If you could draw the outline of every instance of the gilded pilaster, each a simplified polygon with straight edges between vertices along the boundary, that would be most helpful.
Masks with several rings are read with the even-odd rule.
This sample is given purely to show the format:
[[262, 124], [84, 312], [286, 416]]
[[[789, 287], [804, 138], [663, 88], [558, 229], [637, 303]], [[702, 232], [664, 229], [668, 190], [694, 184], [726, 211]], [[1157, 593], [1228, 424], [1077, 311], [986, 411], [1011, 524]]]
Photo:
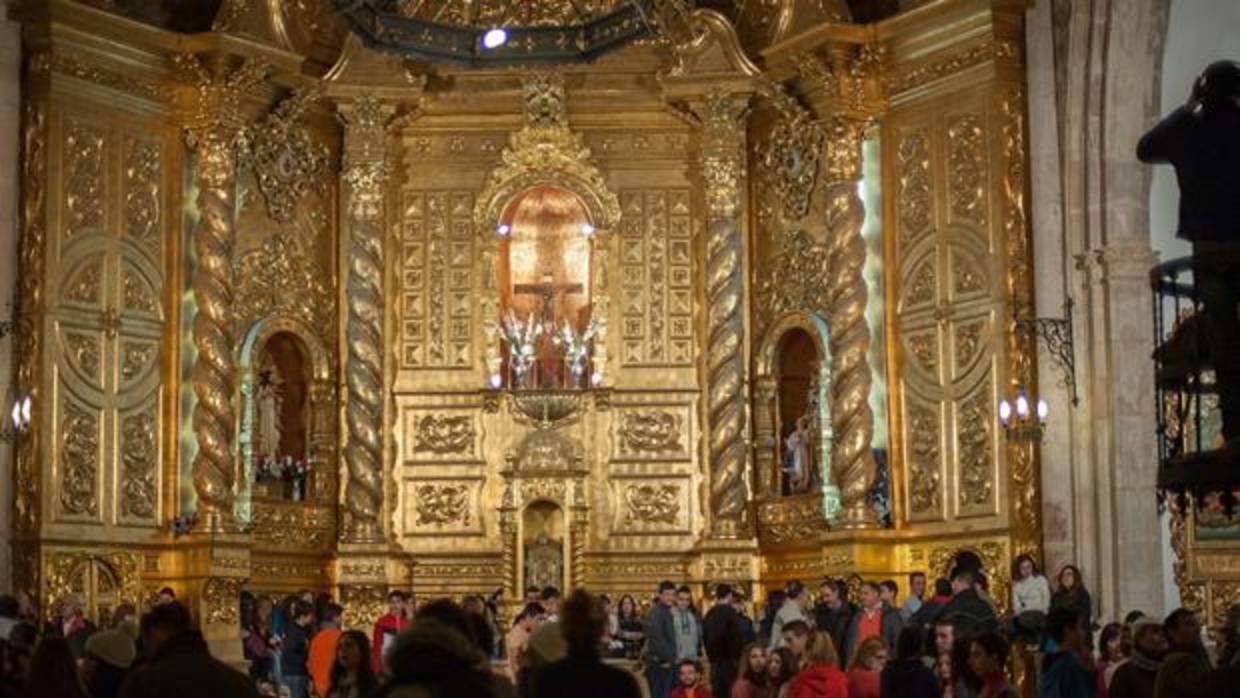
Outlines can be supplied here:
[[341, 175], [346, 191], [348, 249], [346, 342], [347, 440], [345, 451], [346, 479], [344, 489], [345, 520], [341, 532], [342, 542], [375, 543], [385, 539], [381, 518], [383, 509], [383, 337], [384, 315], [383, 280], [384, 261], [382, 235], [383, 186], [387, 176], [384, 154], [385, 127], [394, 109], [365, 96], [338, 109], [345, 128], [345, 161]]
[[825, 171], [826, 243], [828, 266], [826, 298], [831, 362], [830, 410], [833, 436], [831, 462], [841, 494], [840, 524], [847, 529], [874, 525], [875, 517], [867, 499], [874, 482], [876, 467], [871, 448], [874, 417], [868, 401], [871, 387], [871, 370], [867, 357], [871, 339], [865, 315], [867, 289], [863, 273], [867, 248], [861, 234], [866, 212], [858, 193], [862, 160], [861, 145], [867, 125], [866, 120], [834, 115], [823, 124], [826, 135]]
[[232, 527], [235, 478], [234, 447], [236, 367], [233, 358], [233, 282], [232, 249], [235, 238], [237, 160], [245, 141], [245, 121], [240, 109], [243, 95], [263, 78], [267, 68], [261, 63], [246, 59], [236, 64], [226, 58], [202, 58], [184, 53], [174, 58], [175, 63], [196, 93], [186, 131], [187, 146], [195, 153], [194, 181], [198, 191], [196, 203], [198, 218], [192, 235], [196, 260], [191, 282], [198, 311], [193, 323], [193, 341], [198, 353], [192, 372], [192, 382], [197, 401], [191, 422], [199, 447], [192, 466], [193, 483], [199, 500], [199, 524], [213, 531]]
[[746, 171], [745, 132], [749, 95], [711, 91], [701, 106], [702, 130], [701, 164], [707, 209], [706, 286], [708, 349], [706, 358], [710, 526], [715, 537], [730, 538], [741, 534], [746, 518], [749, 427], [746, 397], [745, 327], [743, 301], [744, 240], [738, 212], [742, 207]]

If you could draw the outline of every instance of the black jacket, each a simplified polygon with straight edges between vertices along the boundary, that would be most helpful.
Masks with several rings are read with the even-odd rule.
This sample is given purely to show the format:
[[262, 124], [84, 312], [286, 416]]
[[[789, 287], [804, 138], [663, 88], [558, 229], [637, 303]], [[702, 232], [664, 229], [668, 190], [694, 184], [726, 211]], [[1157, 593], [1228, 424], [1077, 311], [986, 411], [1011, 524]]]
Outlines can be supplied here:
[[226, 695], [232, 698], [258, 698], [254, 682], [246, 676], [212, 657], [200, 633], [189, 631], [168, 639], [154, 654], [149, 662], [129, 675], [120, 692], [120, 698], [218, 698]]
[[1087, 634], [1092, 634], [1092, 600], [1090, 594], [1083, 587], [1077, 586], [1070, 590], [1062, 588], [1052, 594], [1050, 609], [1064, 607], [1074, 610]]
[[1240, 108], [1228, 105], [1205, 110], [1199, 117], [1183, 107], [1175, 110], [1141, 138], [1137, 148], [1137, 157], [1145, 163], [1169, 163], [1174, 166], [1180, 191], [1178, 236], [1191, 241], [1240, 241], [1240, 146]]
[[673, 616], [670, 607], [660, 602], [656, 602], [648, 613], [645, 623], [646, 634], [645, 653], [648, 659], [653, 663], [666, 666], [672, 666], [677, 658], [676, 634]]
[[743, 635], [740, 616], [730, 604], [717, 604], [707, 612], [702, 625], [703, 640], [707, 656], [712, 663], [724, 662], [731, 663], [738, 662], [743, 648]]
[[882, 671], [880, 677], [880, 698], [939, 698], [939, 683], [933, 672], [918, 658], [890, 663]]
[[602, 663], [598, 656], [571, 654], [564, 659], [554, 662], [535, 671], [531, 679], [529, 695], [539, 698], [578, 698], [582, 696], [593, 698], [641, 698], [641, 693], [635, 678], [631, 673]]
[[956, 636], [964, 636], [987, 632], [997, 632], [999, 628], [999, 622], [994, 609], [972, 589], [968, 589], [956, 595], [943, 609], [940, 617], [952, 621]]
[[294, 622], [287, 626], [281, 654], [281, 670], [284, 676], [308, 676], [308, 657], [310, 637], [310, 631]]
[[[845, 636], [852, 618], [856, 612], [856, 606], [849, 602], [844, 602], [836, 609], [832, 609], [824, 603], [817, 604], [812, 611], [816, 628], [827, 632], [831, 638], [837, 650], [842, 653], [844, 649]], [[842, 661], [845, 655], [841, 654]]]
[[1161, 662], [1146, 658], [1138, 649], [1131, 658], [1123, 662], [1115, 669], [1107, 694], [1125, 698], [1154, 698], [1156, 677]]

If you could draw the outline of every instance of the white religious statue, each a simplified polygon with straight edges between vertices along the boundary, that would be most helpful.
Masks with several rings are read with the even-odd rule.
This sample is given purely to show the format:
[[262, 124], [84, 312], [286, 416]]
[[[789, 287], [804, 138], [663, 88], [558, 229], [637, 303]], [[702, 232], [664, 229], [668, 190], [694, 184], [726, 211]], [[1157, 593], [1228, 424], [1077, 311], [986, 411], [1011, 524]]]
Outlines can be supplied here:
[[274, 461], [277, 457], [282, 431], [280, 416], [282, 409], [283, 396], [278, 374], [274, 367], [270, 367], [260, 372], [256, 394], [257, 414], [257, 430], [258, 442], [256, 450], [258, 457]]
[[811, 481], [813, 461], [812, 452], [813, 441], [811, 428], [813, 420], [811, 414], [805, 414], [798, 419], [795, 428], [785, 441], [784, 471], [786, 480], [789, 484], [789, 492], [793, 494], [807, 491]]

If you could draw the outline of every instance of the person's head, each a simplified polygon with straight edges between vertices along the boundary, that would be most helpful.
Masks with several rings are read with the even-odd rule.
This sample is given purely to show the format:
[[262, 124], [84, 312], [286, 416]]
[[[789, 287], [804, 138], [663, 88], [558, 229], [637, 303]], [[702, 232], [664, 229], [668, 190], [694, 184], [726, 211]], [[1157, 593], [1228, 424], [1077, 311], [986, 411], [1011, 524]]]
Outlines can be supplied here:
[[1048, 612], [1046, 620], [1046, 632], [1059, 647], [1068, 650], [1078, 650], [1083, 646], [1085, 631], [1081, 626], [1080, 619], [1075, 610], [1067, 607], [1054, 607]]
[[881, 600], [891, 605], [895, 605], [898, 594], [898, 584], [893, 580], [884, 580], [880, 585], [880, 596]]
[[134, 639], [129, 633], [114, 629], [95, 633], [88, 638], [85, 644], [83, 654], [78, 663], [82, 683], [93, 692], [96, 687], [101, 688], [100, 684], [117, 683], [136, 659], [136, 648]]
[[742, 614], [742, 615], [746, 613], [745, 607], [746, 597], [742, 591], [734, 589], [731, 599], [732, 607]]
[[1109, 662], [1116, 662], [1122, 659], [1124, 654], [1122, 646], [1124, 626], [1120, 623], [1112, 622], [1103, 627], [1099, 640], [1099, 651], [1101, 660]]
[[188, 610], [181, 602], [173, 601], [168, 603], [155, 606], [148, 613], [143, 616], [141, 623], [141, 634], [145, 651], [152, 654], [168, 640], [192, 629], [192, 620]]
[[948, 597], [952, 596], [953, 590], [952, 584], [947, 578], [937, 578], [934, 584], [934, 595], [937, 597]]
[[396, 616], [404, 615], [406, 610], [408, 600], [407, 596], [402, 590], [393, 590], [388, 593], [389, 615]]
[[254, 619], [255, 623], [265, 626], [270, 622], [273, 609], [273, 604], [271, 599], [265, 596], [261, 596], [256, 599], [255, 604]]
[[876, 672], [881, 671], [888, 659], [887, 649], [880, 637], [872, 636], [862, 641], [853, 654], [849, 669], [857, 669]]
[[840, 668], [840, 662], [838, 654], [829, 634], [824, 632], [811, 632], [803, 657], [803, 661], [806, 666], [819, 665], [828, 665]]
[[1080, 571], [1075, 565], [1066, 565], [1061, 568], [1057, 577], [1057, 583], [1060, 589], [1069, 590], [1074, 590], [1083, 586]]
[[19, 622], [11, 628], [8, 642], [4, 647], [4, 661], [3, 674], [12, 678], [18, 683], [23, 683], [29, 671], [31, 658], [37, 642], [38, 636], [37, 628], [33, 624], [25, 622]]
[[337, 642], [336, 651], [336, 662], [345, 674], [355, 674], [365, 668], [371, 668], [370, 644], [362, 631], [351, 630], [341, 634]]
[[1008, 655], [1008, 646], [1006, 641], [997, 634], [988, 632], [974, 637], [971, 642], [969, 656], [969, 665], [973, 673], [979, 677], [990, 676], [1002, 672]]
[[70, 594], [63, 598], [61, 605], [61, 615], [62, 619], [69, 619], [82, 616], [83, 612], [80, 601], [76, 595]]
[[341, 626], [343, 613], [344, 610], [342, 606], [333, 602], [329, 602], [324, 606], [320, 622], [327, 627], [339, 628]]
[[1240, 64], [1229, 60], [1220, 60], [1208, 65], [1194, 83], [1192, 91], [1192, 100], [1202, 105], [1207, 111], [1228, 103], [1235, 105], [1237, 99], [1240, 99]]
[[292, 607], [292, 616], [293, 622], [302, 627], [306, 627], [313, 623], [314, 619], [314, 608], [312, 604], [300, 598]]
[[617, 615], [621, 618], [630, 618], [637, 616], [637, 606], [634, 597], [629, 594], [624, 594], [619, 600], [617, 606]]
[[689, 609], [693, 604], [692, 592], [688, 586], [682, 585], [676, 590], [676, 604], [679, 609]]
[[766, 671], [767, 654], [763, 646], [757, 643], [751, 643], [742, 650], [741, 657], [741, 663], [738, 675], [755, 683], [761, 683]]
[[731, 604], [733, 599], [733, 590], [730, 585], [721, 583], [715, 586], [715, 598], [717, 603], [724, 604]]
[[34, 696], [55, 696], [59, 698], [75, 698], [86, 695], [79, 682], [76, 662], [69, 645], [65, 639], [53, 636], [47, 636], [40, 640], [32, 656], [25, 689], [25, 695]]
[[696, 687], [700, 680], [700, 665], [694, 660], [685, 659], [680, 661], [677, 666], [677, 678], [679, 685], [688, 688]]
[[953, 596], [968, 591], [973, 590], [975, 580], [975, 576], [973, 572], [969, 570], [958, 570], [953, 576], [951, 582], [951, 591]]
[[782, 636], [786, 647], [799, 659], [805, 657], [810, 640], [811, 630], [805, 621], [797, 619], [785, 623], [782, 627]]
[[549, 615], [555, 616], [559, 614], [560, 605], [562, 600], [562, 596], [558, 588], [551, 586], [545, 586], [540, 593], [540, 601], [546, 612]]
[[819, 586], [818, 593], [819, 601], [829, 607], [833, 608], [839, 605], [840, 601], [840, 596], [837, 588], [838, 584], [837, 580], [827, 579], [822, 582]]
[[798, 672], [799, 662], [790, 649], [786, 647], [780, 647], [768, 653], [766, 667], [769, 684], [771, 688], [776, 689], [790, 680]]
[[673, 582], [665, 580], [658, 585], [658, 596], [659, 602], [666, 606], [670, 607], [675, 604], [677, 595], [676, 590], [676, 586]]
[[1168, 650], [1168, 641], [1162, 623], [1153, 618], [1143, 617], [1135, 622], [1132, 629], [1134, 646], [1136, 651], [1151, 659], [1161, 659]]
[[1133, 626], [1139, 619], [1146, 617], [1143, 611], [1137, 610], [1133, 610], [1126, 614], [1123, 621], [1125, 626]]
[[1037, 566], [1033, 558], [1028, 554], [1020, 554], [1013, 562], [1012, 575], [1014, 580], [1019, 580], [1031, 577], [1039, 573]]
[[860, 594], [862, 604], [865, 608], [872, 609], [880, 605], [882, 600], [880, 586], [876, 583], [868, 581], [862, 584]]
[[908, 576], [909, 584], [909, 591], [910, 595], [919, 599], [924, 597], [927, 584], [927, 580], [926, 575], [922, 572], [913, 572]]
[[476, 646], [478, 642], [477, 628], [470, 619], [470, 615], [461, 606], [450, 599], [442, 598], [431, 601], [420, 608], [414, 615], [415, 620], [433, 619], [442, 625], [454, 630], [468, 641]]
[[535, 585], [529, 585], [525, 591], [525, 599], [526, 603], [538, 603], [541, 599], [541, 588]]
[[917, 627], [911, 625], [903, 627], [897, 639], [896, 648], [896, 661], [917, 660], [922, 653], [924, 637], [923, 631]]
[[296, 595], [300, 600], [310, 604], [313, 609], [315, 599], [315, 593], [309, 589], [303, 589], [298, 591]]
[[176, 601], [176, 592], [170, 587], [163, 587], [158, 591], [157, 605], [164, 605]]
[[803, 605], [805, 601], [805, 587], [800, 581], [794, 580], [786, 584], [785, 593], [785, 598], [796, 602]]
[[607, 622], [607, 617], [598, 599], [582, 589], [578, 589], [572, 593], [563, 606], [563, 612], [560, 621], [560, 629], [568, 648], [570, 654], [580, 656], [592, 656], [597, 655]]
[[516, 623], [522, 627], [525, 631], [532, 631], [545, 617], [545, 612], [541, 604], [536, 603], [527, 603], [516, 619]]
[[1174, 650], [1186, 650], [1194, 647], [1200, 643], [1200, 635], [1201, 627], [1194, 613], [1187, 608], [1177, 608], [1168, 615], [1163, 624], [1165, 634], [1170, 648]]
[[934, 645], [936, 654], [941, 655], [945, 653], [950, 653], [955, 639], [955, 632], [954, 625], [951, 619], [947, 618], [941, 618], [934, 624]]

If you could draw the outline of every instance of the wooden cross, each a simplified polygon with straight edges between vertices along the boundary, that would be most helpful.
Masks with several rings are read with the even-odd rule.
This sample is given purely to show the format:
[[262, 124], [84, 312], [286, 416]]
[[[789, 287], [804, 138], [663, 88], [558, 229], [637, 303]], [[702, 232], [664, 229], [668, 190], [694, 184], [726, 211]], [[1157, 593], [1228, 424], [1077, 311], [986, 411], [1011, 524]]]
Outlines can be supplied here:
[[536, 295], [542, 297], [542, 314], [544, 322], [550, 322], [554, 320], [555, 303], [557, 296], [582, 293], [584, 287], [579, 283], [555, 283], [551, 271], [544, 271], [541, 282], [529, 284], [514, 284], [513, 289], [514, 295]]

